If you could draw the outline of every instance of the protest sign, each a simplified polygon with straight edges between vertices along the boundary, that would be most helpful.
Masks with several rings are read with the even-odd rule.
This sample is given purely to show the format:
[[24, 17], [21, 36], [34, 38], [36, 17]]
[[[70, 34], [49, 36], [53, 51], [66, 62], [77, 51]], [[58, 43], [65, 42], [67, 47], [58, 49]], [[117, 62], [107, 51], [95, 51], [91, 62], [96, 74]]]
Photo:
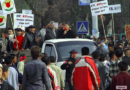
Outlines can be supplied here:
[[2, 10], [0, 10], [0, 28], [6, 28], [7, 15], [5, 13], [4, 15]]
[[16, 10], [14, 0], [1, 0], [1, 4], [2, 8], [4, 14], [10, 14], [16, 12]]
[[130, 38], [130, 25], [125, 25], [126, 37], [127, 39]]
[[58, 22], [55, 22], [55, 27], [58, 28], [58, 24], [59, 26]]
[[115, 5], [109, 5], [109, 13], [120, 13], [121, 11], [121, 5], [119, 4]]
[[22, 13], [23, 14], [32, 14], [32, 10], [24, 10], [23, 8]]
[[104, 1], [103, 1], [92, 3], [90, 5], [92, 16], [101, 15], [101, 14], [105, 14], [109, 13], [108, 1], [106, 0]]
[[14, 16], [14, 28], [17, 28], [19, 24], [20, 25], [26, 27], [31, 26], [29, 25], [33, 25], [34, 21], [34, 15], [32, 14], [26, 14], [16, 13], [12, 16]]
[[92, 36], [98, 38], [99, 36], [99, 32], [95, 29], [93, 29], [92, 32]]

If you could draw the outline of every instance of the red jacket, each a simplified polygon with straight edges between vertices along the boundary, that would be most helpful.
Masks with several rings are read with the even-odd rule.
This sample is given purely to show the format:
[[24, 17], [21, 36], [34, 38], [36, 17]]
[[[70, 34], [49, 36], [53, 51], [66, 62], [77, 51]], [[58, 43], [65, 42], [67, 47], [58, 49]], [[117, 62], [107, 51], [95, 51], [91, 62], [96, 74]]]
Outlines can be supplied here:
[[[23, 35], [19, 35], [21, 36], [17, 36], [16, 38], [19, 42], [18, 43], [18, 45], [20, 51], [22, 48], [24, 38]], [[15, 41], [14, 43], [14, 49], [17, 50], [18, 50], [16, 47], [17, 47], [17, 43]]]
[[128, 74], [126, 73], [128, 72], [121, 72], [116, 76], [114, 76], [112, 80], [111, 89], [109, 90], [117, 90], [121, 90], [120, 87], [117, 87], [117, 89], [116, 88], [116, 86], [123, 86], [127, 88], [128, 89], [123, 89], [122, 87], [122, 90], [130, 90], [129, 86], [130, 88], [130, 75]]
[[88, 56], [84, 56], [82, 57], [78, 60], [76, 61], [75, 66], [75, 67], [72, 73], [71, 80], [72, 85], [74, 85], [75, 89], [76, 90], [95, 90], [95, 88], [100, 87], [100, 79], [98, 71], [95, 63], [92, 59], [92, 58]]

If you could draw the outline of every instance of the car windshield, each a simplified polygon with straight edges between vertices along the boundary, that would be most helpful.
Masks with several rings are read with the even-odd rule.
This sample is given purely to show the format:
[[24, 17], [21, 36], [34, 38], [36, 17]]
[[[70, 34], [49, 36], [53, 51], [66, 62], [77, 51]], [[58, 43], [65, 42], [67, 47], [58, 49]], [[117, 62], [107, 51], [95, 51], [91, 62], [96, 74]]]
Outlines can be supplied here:
[[90, 49], [90, 53], [91, 53], [97, 49], [97, 46], [95, 42], [83, 41], [78, 41], [74, 42], [76, 41], [72, 41], [70, 42], [63, 42], [57, 43], [58, 53], [58, 59], [59, 57], [58, 61], [62, 61], [67, 60], [70, 56], [69, 52], [73, 49], [77, 50], [78, 53], [77, 58], [77, 60], [80, 56], [81, 58], [81, 49], [84, 47], [88, 47]]

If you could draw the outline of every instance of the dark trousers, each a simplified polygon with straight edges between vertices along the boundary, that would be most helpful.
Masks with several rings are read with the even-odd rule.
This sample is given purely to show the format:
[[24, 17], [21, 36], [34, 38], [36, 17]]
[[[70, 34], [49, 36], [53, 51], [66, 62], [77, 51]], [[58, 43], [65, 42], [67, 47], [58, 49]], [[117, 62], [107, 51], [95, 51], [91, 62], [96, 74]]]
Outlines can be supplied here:
[[110, 85], [109, 87], [105, 90], [110, 90]]
[[67, 82], [69, 86], [69, 90], [75, 90], [73, 86], [71, 85], [71, 81], [67, 81]]

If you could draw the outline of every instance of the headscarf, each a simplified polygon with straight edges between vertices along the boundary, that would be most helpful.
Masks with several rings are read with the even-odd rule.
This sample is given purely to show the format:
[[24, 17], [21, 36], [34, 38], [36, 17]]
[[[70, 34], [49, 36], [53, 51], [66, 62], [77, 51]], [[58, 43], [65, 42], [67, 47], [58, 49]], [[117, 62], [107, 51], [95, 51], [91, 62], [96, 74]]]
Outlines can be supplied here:
[[20, 58], [20, 62], [26, 59], [26, 55], [21, 55]]

